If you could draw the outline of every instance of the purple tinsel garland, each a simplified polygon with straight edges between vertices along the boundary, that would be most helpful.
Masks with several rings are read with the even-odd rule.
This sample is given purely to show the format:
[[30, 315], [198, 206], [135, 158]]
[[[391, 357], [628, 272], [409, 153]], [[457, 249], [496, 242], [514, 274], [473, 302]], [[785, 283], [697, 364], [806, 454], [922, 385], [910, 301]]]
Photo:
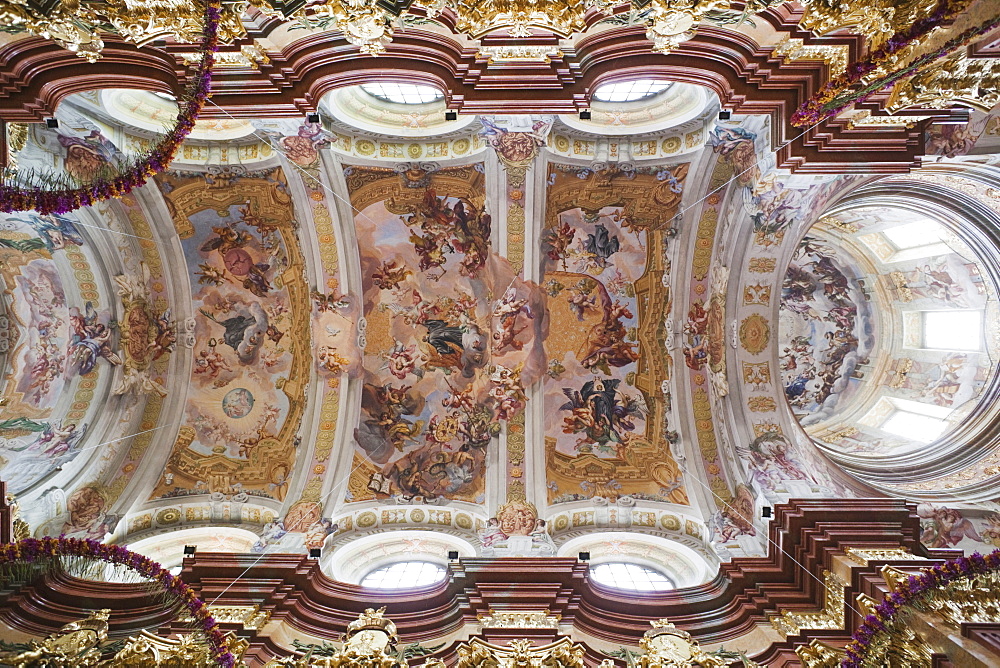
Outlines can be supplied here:
[[124, 565], [146, 578], [156, 581], [163, 589], [179, 598], [199, 624], [206, 637], [216, 662], [225, 668], [234, 668], [237, 658], [229, 651], [225, 638], [216, 621], [208, 612], [208, 607], [186, 583], [150, 559], [117, 545], [107, 545], [92, 539], [54, 538], [46, 537], [41, 539], [28, 538], [15, 543], [0, 544], [0, 564], [19, 563], [34, 563], [60, 556], [73, 556], [93, 558], [108, 563]]
[[924, 594], [933, 589], [939, 588], [957, 579], [983, 574], [1000, 569], [1000, 549], [984, 556], [977, 553], [946, 562], [924, 570], [922, 574], [911, 576], [883, 599], [875, 609], [875, 613], [866, 616], [863, 623], [853, 635], [853, 639], [846, 647], [847, 655], [841, 664], [841, 668], [863, 668], [866, 654], [872, 641], [876, 635], [887, 630], [887, 623], [904, 608], [914, 603]]
[[847, 67], [844, 73], [826, 83], [814, 96], [801, 105], [791, 117], [790, 123], [796, 127], [812, 126], [826, 119], [837, 116], [850, 106], [866, 100], [878, 91], [890, 86], [900, 79], [913, 73], [921, 67], [946, 55], [954, 49], [967, 43], [976, 37], [991, 31], [1000, 25], [1000, 17], [981, 25], [967, 30], [946, 43], [939, 51], [921, 57], [910, 66], [893, 73], [877, 86], [849, 93], [848, 89], [860, 82], [863, 77], [871, 73], [892, 55], [909, 45], [915, 40], [925, 36], [942, 23], [963, 11], [969, 5], [969, 0], [941, 0], [930, 15], [916, 21], [906, 29], [896, 33], [879, 49], [871, 53], [864, 61], [856, 61]]
[[48, 191], [40, 188], [23, 189], [0, 183], [0, 211], [7, 212], [33, 210], [43, 214], [63, 213], [107, 199], [119, 197], [144, 184], [148, 178], [164, 170], [170, 162], [183, 141], [194, 127], [195, 122], [210, 94], [212, 73], [219, 41], [218, 34], [219, 22], [221, 17], [220, 0], [205, 0], [204, 32], [200, 45], [201, 59], [192, 77], [186, 103], [181, 105], [174, 128], [167, 133], [150, 153], [128, 172], [111, 179], [101, 179], [80, 188]]

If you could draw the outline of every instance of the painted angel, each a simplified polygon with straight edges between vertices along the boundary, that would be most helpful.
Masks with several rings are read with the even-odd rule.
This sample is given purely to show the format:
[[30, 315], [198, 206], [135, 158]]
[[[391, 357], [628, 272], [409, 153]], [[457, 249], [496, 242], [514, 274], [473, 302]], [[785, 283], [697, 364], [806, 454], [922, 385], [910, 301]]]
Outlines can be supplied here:
[[157, 331], [151, 349], [151, 355], [150, 360], [155, 361], [167, 353], [173, 352], [177, 339], [176, 330], [171, 320], [171, 313], [170, 309], [166, 309], [162, 314], [157, 317], [154, 323]]
[[526, 298], [518, 299], [516, 295], [516, 290], [512, 285], [506, 291], [503, 297], [495, 303], [492, 315], [498, 321], [493, 336], [494, 350], [498, 352], [507, 347], [519, 350], [523, 347], [522, 343], [516, 340], [516, 335], [528, 328], [530, 324], [515, 330], [516, 321], [519, 314], [523, 312], [530, 319], [535, 318]]
[[311, 294], [314, 303], [320, 313], [329, 312], [336, 312], [337, 309], [342, 309], [347, 307], [350, 303], [342, 296], [338, 297], [332, 294], [328, 295], [314, 289]]
[[416, 345], [405, 346], [402, 342], [396, 341], [392, 349], [385, 356], [386, 363], [383, 368], [385, 368], [395, 377], [401, 380], [411, 373], [419, 377], [424, 375], [423, 369], [417, 368], [417, 364], [426, 361], [424, 357], [417, 349]]
[[82, 438], [87, 428], [86, 424], [79, 428], [74, 423], [64, 424], [57, 421], [47, 425], [45, 430], [40, 435], [36, 443], [43, 449], [45, 455], [55, 459], [65, 454], [77, 445]]
[[121, 357], [111, 349], [112, 328], [98, 321], [98, 314], [90, 302], [87, 302], [85, 312], [82, 316], [78, 312], [70, 316], [70, 323], [73, 330], [73, 340], [70, 347], [71, 355], [80, 374], [84, 375], [90, 372], [96, 364], [98, 359], [103, 358], [113, 365], [119, 365], [123, 363]]

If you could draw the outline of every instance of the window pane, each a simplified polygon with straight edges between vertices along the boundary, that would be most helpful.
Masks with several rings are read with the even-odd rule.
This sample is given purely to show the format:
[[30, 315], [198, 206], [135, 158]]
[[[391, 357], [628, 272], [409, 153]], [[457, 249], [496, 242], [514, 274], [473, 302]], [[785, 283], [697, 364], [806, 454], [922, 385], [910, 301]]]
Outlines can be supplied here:
[[932, 221], [920, 221], [890, 228], [883, 231], [883, 233], [897, 249], [906, 249], [940, 242], [943, 230], [942, 226]]
[[362, 580], [361, 585], [365, 587], [385, 589], [405, 589], [426, 586], [444, 579], [446, 575], [445, 569], [440, 565], [428, 562], [416, 561], [406, 561], [396, 563], [377, 569], [369, 574]]
[[429, 86], [390, 82], [362, 84], [362, 89], [369, 94], [385, 101], [402, 104], [420, 104], [437, 101], [444, 97], [440, 90]]
[[905, 411], [896, 411], [882, 424], [882, 429], [917, 442], [929, 443], [940, 436], [947, 426], [946, 422], [940, 419]]
[[982, 311], [929, 311], [924, 313], [924, 330], [923, 335], [924, 347], [949, 350], [980, 350], [982, 338]]
[[640, 79], [601, 85], [593, 94], [593, 98], [600, 101], [609, 102], [629, 102], [651, 97], [665, 90], [670, 86], [671, 82], [647, 79]]
[[619, 589], [635, 591], [668, 591], [674, 589], [674, 585], [666, 576], [659, 572], [649, 568], [635, 564], [622, 562], [614, 562], [597, 565], [590, 569], [591, 577], [600, 584]]

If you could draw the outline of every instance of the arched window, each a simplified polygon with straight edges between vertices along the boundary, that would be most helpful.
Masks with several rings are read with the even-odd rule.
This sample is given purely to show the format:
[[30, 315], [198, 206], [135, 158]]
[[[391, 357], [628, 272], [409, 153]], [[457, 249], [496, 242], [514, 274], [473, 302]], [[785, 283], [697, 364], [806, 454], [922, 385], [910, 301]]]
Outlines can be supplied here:
[[632, 591], [667, 591], [675, 589], [674, 583], [662, 573], [649, 567], [627, 562], [607, 562], [593, 566], [590, 570], [590, 575], [595, 582], [613, 588]]
[[378, 568], [364, 577], [361, 582], [361, 586], [382, 589], [405, 589], [425, 586], [433, 584], [442, 580], [447, 576], [444, 567], [434, 563], [421, 561], [402, 561]]
[[423, 104], [437, 101], [443, 99], [444, 95], [439, 89], [430, 86], [393, 82], [363, 83], [360, 88], [370, 95], [384, 101], [400, 104]]
[[649, 98], [662, 92], [671, 86], [671, 82], [651, 79], [638, 79], [634, 80], [609, 83], [598, 87], [593, 94], [593, 99], [603, 102], [632, 102]]

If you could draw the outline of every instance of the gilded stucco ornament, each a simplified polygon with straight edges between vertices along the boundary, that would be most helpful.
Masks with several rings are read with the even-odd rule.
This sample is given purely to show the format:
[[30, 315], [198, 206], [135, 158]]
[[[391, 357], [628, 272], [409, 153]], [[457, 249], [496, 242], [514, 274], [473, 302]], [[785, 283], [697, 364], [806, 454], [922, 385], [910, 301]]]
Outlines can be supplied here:
[[639, 668], [676, 668], [698, 666], [705, 668], [718, 668], [730, 665], [728, 660], [705, 652], [689, 632], [676, 628], [674, 624], [665, 619], [650, 621], [653, 628], [646, 632], [639, 644], [644, 653], [638, 659]]
[[796, 654], [799, 658], [804, 668], [835, 668], [839, 667], [846, 653], [841, 649], [833, 647], [816, 639], [812, 639], [808, 645], [801, 645], [795, 648]]
[[739, 24], [750, 14], [758, 12], [773, 4], [775, 0], [752, 0], [746, 3], [742, 12], [730, 10], [730, 0], [632, 0], [631, 12], [621, 15], [612, 13], [615, 7], [622, 4], [611, 0], [563, 0], [543, 3], [538, 0], [426, 0], [414, 3], [423, 9], [423, 15], [398, 17], [385, 7], [357, 0], [330, 0], [309, 6], [297, 12], [307, 26], [317, 28], [337, 28], [349, 42], [358, 45], [363, 53], [374, 55], [382, 53], [393, 35], [394, 25], [400, 21], [424, 22], [435, 19], [449, 9], [456, 17], [455, 30], [476, 39], [501, 31], [514, 38], [530, 37], [536, 29], [548, 31], [565, 38], [583, 32], [589, 27], [588, 13], [595, 11], [612, 23], [645, 25], [654, 52], [667, 53], [692, 37], [702, 21], [720, 24]]
[[800, 22], [801, 26], [821, 36], [842, 28], [849, 28], [853, 32], [869, 36], [869, 48], [875, 49], [880, 46], [893, 34], [904, 29], [917, 20], [929, 15], [940, 0], [873, 0], [866, 2], [843, 2], [839, 0], [804, 0], [801, 4], [805, 6], [805, 13]]
[[268, 662], [265, 668], [275, 668], [279, 666], [288, 666], [298, 668], [400, 668], [406, 664], [401, 653], [396, 651], [395, 645], [398, 638], [395, 623], [384, 617], [385, 607], [377, 609], [368, 608], [354, 621], [349, 624], [341, 649], [334, 649], [332, 645], [310, 646], [305, 656], [299, 657], [285, 657]]
[[[57, 3], [44, 13], [22, 0], [0, 0], [0, 26], [9, 32], [27, 32], [50, 40], [93, 63], [99, 59], [104, 45], [98, 30], [114, 32], [124, 39], [141, 46], [159, 38], [169, 37], [187, 43], [198, 42], [204, 33], [204, 8], [194, 0], [168, 0], [156, 2], [121, 0], [105, 0], [98, 2], [67, 0]], [[219, 26], [220, 40], [229, 42], [246, 34], [240, 17], [248, 7], [247, 2], [223, 2]]]
[[992, 109], [1000, 100], [1000, 58], [970, 58], [966, 49], [960, 49], [957, 53], [921, 70], [911, 77], [901, 82], [894, 87], [886, 108], [890, 112], [911, 108], [946, 108], [957, 102], [985, 111]]
[[491, 628], [547, 628], [558, 629], [561, 615], [550, 615], [545, 611], [495, 611], [491, 609], [488, 615], [480, 613], [477, 618], [482, 629]]
[[[161, 667], [208, 668], [219, 665], [204, 638], [198, 634], [182, 635], [175, 639], [161, 638], [145, 630], [125, 640], [123, 645], [111, 658], [101, 659], [111, 646], [107, 645], [110, 609], [104, 609], [92, 612], [87, 618], [69, 623], [40, 643], [32, 641], [10, 651], [0, 652], [0, 664], [17, 668], [130, 668]], [[238, 638], [231, 632], [226, 635], [227, 646], [237, 660], [237, 665], [243, 665], [240, 661], [249, 644], [247, 640]]]
[[668, 2], [658, 1], [651, 3], [646, 37], [653, 42], [653, 51], [660, 53], [668, 53], [679, 46], [683, 42], [693, 37], [700, 21], [710, 12], [729, 10], [730, 0], [684, 0], [680, 2]]
[[31, 529], [29, 524], [20, 516], [20, 504], [12, 493], [6, 495], [5, 502], [10, 512], [10, 516], [12, 520], [12, 538], [17, 541], [22, 540], [31, 536]]
[[[8, 162], [7, 167], [13, 170], [17, 168], [16, 154], [24, 148], [27, 142], [28, 134], [28, 125], [21, 123], [6, 123], [5, 128], [8, 151]], [[2, 17], [0, 17], [0, 23], [2, 23]]]
[[[433, 20], [448, 10], [456, 15], [455, 30], [476, 39], [502, 30], [514, 38], [530, 37], [535, 30], [545, 30], [564, 38], [585, 31], [589, 26], [588, 12], [595, 12], [612, 22], [645, 25], [654, 52], [667, 53], [694, 36], [699, 24], [738, 25], [749, 16], [777, 3], [773, 0], [751, 0], [739, 11], [730, 10], [731, 0], [632, 0], [630, 13], [614, 14], [616, 3], [609, 0], [564, 0], [542, 3], [537, 0], [425, 0], [415, 3], [423, 12], [412, 16], [395, 3], [378, 3], [367, 0], [326, 0], [307, 4], [287, 18], [297, 19], [305, 28], [338, 31], [365, 54], [376, 56], [386, 51], [398, 25]], [[50, 39], [92, 62], [100, 58], [104, 45], [98, 30], [108, 30], [139, 46], [158, 38], [170, 37], [182, 42], [196, 42], [204, 30], [202, 11], [196, 0], [165, 0], [154, 2], [123, 0], [64, 0], [43, 13], [22, 0], [0, 0], [0, 25], [14, 31], [25, 31]], [[892, 34], [930, 12], [937, 0], [881, 0], [865, 3], [807, 0], [802, 26], [820, 35], [845, 26], [870, 37], [876, 47]], [[241, 17], [251, 5], [266, 15], [279, 16], [283, 14], [267, 0], [223, 2], [219, 31], [221, 40], [228, 43], [246, 34]]]
[[0, 654], [0, 663], [18, 668], [25, 668], [37, 666], [78, 666], [82, 668], [89, 668], [100, 664], [101, 653], [99, 649], [100, 644], [107, 639], [110, 609], [102, 609], [95, 612], [83, 620], [72, 622], [62, 627], [59, 632], [52, 634], [40, 643], [30, 642], [28, 649]]
[[[131, 637], [126, 641], [124, 648], [111, 659], [104, 663], [98, 664], [99, 668], [173, 667], [196, 668], [211, 668], [218, 665], [203, 637], [196, 634], [181, 635], [174, 639], [158, 637], [145, 630], [138, 635]], [[225, 636], [228, 649], [236, 658], [236, 666], [243, 665], [242, 658], [250, 643], [246, 639], [238, 638], [231, 630]]]
[[526, 639], [511, 640], [505, 647], [476, 638], [458, 647], [458, 659], [454, 668], [584, 668], [584, 648], [564, 637], [555, 642], [535, 647], [533, 641]]

